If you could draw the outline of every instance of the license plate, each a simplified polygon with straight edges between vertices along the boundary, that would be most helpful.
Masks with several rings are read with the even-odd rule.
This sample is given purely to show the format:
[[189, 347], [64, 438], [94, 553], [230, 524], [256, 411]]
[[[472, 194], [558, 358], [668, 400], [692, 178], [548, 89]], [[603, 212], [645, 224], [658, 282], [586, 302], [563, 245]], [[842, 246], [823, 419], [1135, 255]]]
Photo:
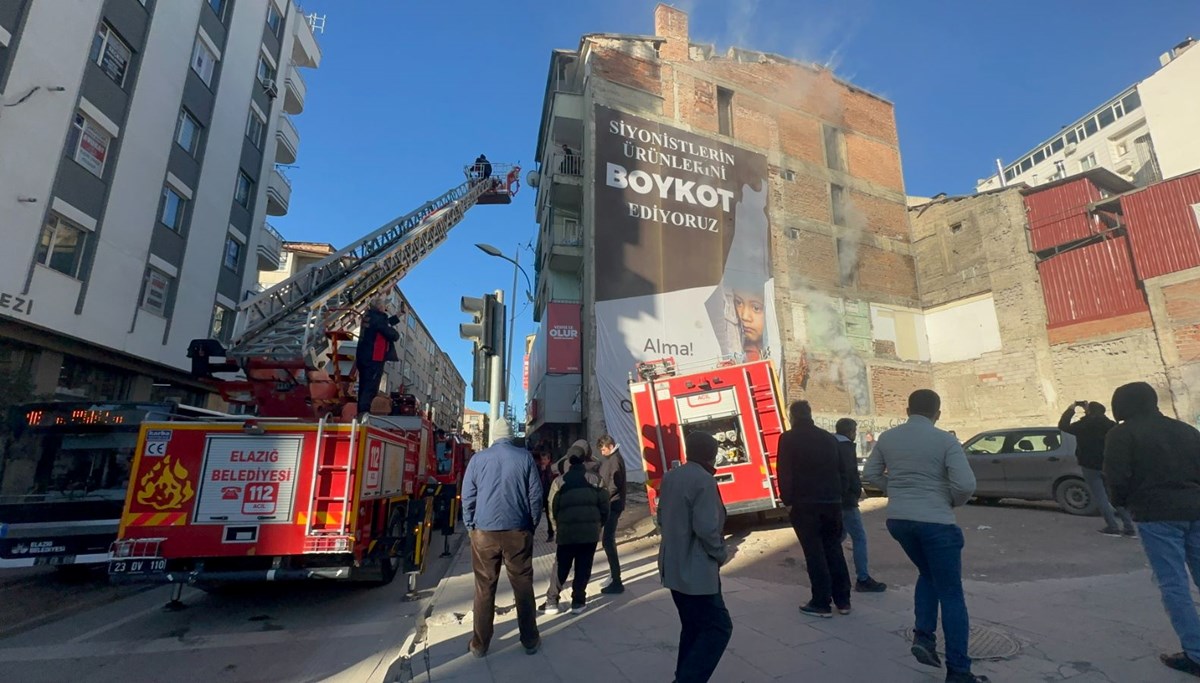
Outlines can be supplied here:
[[62, 556], [44, 556], [34, 558], [34, 566], [55, 566], [76, 564], [76, 556], [72, 555], [64, 555]]
[[164, 558], [147, 558], [145, 559], [117, 560], [111, 561], [109, 565], [109, 574], [143, 574], [164, 572], [166, 568], [167, 562]]

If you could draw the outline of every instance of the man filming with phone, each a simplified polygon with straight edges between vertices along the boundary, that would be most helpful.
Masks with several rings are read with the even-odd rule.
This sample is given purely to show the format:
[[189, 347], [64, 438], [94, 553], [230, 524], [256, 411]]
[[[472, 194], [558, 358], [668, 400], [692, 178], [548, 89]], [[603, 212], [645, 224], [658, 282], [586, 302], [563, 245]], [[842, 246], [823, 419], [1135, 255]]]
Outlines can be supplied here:
[[[1098, 402], [1076, 401], [1064, 412], [1058, 424], [1059, 429], [1077, 438], [1076, 456], [1084, 477], [1106, 523], [1106, 527], [1098, 531], [1108, 536], [1136, 538], [1137, 534], [1130, 514], [1124, 508], [1114, 508], [1109, 501], [1102, 472], [1106, 435], [1117, 424], [1106, 416], [1106, 407]], [[1085, 411], [1082, 417], [1072, 423], [1078, 409]], [[1122, 521], [1122, 527], [1117, 526], [1117, 516]]]

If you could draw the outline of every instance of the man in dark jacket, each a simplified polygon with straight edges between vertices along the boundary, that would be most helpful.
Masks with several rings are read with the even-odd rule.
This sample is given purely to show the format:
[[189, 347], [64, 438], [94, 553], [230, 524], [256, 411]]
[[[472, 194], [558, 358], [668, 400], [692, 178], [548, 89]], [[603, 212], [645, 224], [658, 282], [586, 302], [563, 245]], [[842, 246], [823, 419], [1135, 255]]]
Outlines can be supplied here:
[[542, 510], [542, 491], [540, 477], [529, 453], [513, 443], [508, 422], [501, 419], [492, 428], [494, 443], [470, 458], [463, 478], [462, 491], [463, 522], [469, 533], [475, 582], [473, 635], [468, 650], [477, 657], [486, 656], [492, 636], [495, 613], [495, 597], [501, 565], [505, 566], [514, 595], [520, 638], [527, 654], [535, 654], [540, 647], [533, 589], [533, 533], [539, 523]]
[[[570, 467], [570, 459], [574, 457], [580, 460], [585, 473], [585, 477], [592, 486], [604, 488], [599, 473], [599, 463], [592, 458], [588, 441], [580, 439], [574, 442], [568, 449], [564, 457], [557, 461], [553, 467], [556, 476], [550, 486], [548, 495], [551, 510], [564, 481], [564, 477]], [[538, 606], [538, 611], [543, 614], [565, 612], [568, 608], [564, 605], [560, 605], [560, 595], [564, 583], [558, 579], [559, 566], [556, 558], [551, 570], [545, 602]], [[557, 525], [552, 514], [549, 524], [549, 534], [555, 534]]]
[[363, 416], [370, 412], [372, 402], [378, 394], [386, 362], [399, 360], [394, 344], [399, 338], [399, 332], [393, 327], [401, 321], [396, 315], [388, 316], [385, 309], [386, 303], [384, 297], [378, 297], [371, 300], [369, 307], [364, 315], [356, 349], [355, 363], [359, 376], [358, 397], [357, 401], [358, 415]]
[[1160, 590], [1164, 606], [1183, 647], [1183, 652], [1159, 657], [1167, 667], [1200, 677], [1200, 620], [1191, 593], [1189, 578], [1200, 587], [1200, 433], [1187, 423], [1164, 416], [1158, 409], [1156, 392], [1148, 383], [1138, 382], [1118, 387], [1112, 398], [1114, 417], [1121, 422], [1108, 433], [1104, 456], [1104, 472], [1113, 504], [1130, 510], [1138, 525], [1143, 547]]
[[841, 418], [835, 425], [835, 437], [838, 443], [839, 452], [849, 473], [850, 480], [842, 504], [842, 518], [845, 531], [841, 538], [843, 542], [847, 534], [851, 538], [853, 547], [853, 558], [856, 575], [855, 591], [860, 592], [882, 592], [886, 590], [886, 584], [876, 581], [870, 576], [868, 566], [868, 550], [866, 534], [859, 506], [862, 490], [857, 458], [857, 422], [850, 418]]
[[840, 544], [843, 536], [842, 504], [851, 493], [851, 476], [834, 437], [814, 424], [811, 407], [807, 401], [797, 401], [790, 406], [791, 428], [780, 437], [777, 457], [780, 492], [783, 503], [790, 506], [790, 520], [804, 552], [811, 589], [811, 600], [799, 608], [802, 613], [820, 617], [832, 617], [831, 600], [842, 615], [850, 613], [850, 585], [848, 571]]
[[599, 463], [599, 474], [603, 483], [609, 494], [610, 512], [604, 527], [602, 541], [610, 571], [610, 577], [600, 591], [605, 594], [618, 594], [624, 592], [621, 576], [621, 570], [615, 538], [619, 518], [625, 507], [626, 499], [626, 467], [615, 440], [609, 434], [603, 434], [595, 444], [600, 454]]
[[571, 613], [578, 614], [586, 608], [586, 588], [591, 576], [591, 571], [597, 544], [600, 540], [601, 530], [609, 514], [609, 493], [601, 487], [594, 485], [588, 475], [582, 455], [576, 454], [569, 458], [570, 468], [563, 476], [563, 481], [554, 498], [552, 511], [557, 535], [556, 559], [558, 584], [563, 586], [573, 566], [574, 570], [572, 589]]
[[[1106, 435], [1117, 424], [1106, 416], [1106, 408], [1098, 402], [1077, 401], [1062, 414], [1058, 425], [1059, 429], [1076, 437], [1076, 458], [1091, 492], [1107, 524], [1100, 532], [1109, 536], [1121, 536], [1122, 528], [1117, 526], [1117, 516], [1121, 518], [1124, 536], [1136, 537], [1135, 527], [1129, 513], [1123, 508], [1114, 508], [1106, 494], [1103, 472], [1104, 452]], [[1078, 408], [1083, 408], [1085, 413], [1079, 420], [1072, 422]]]

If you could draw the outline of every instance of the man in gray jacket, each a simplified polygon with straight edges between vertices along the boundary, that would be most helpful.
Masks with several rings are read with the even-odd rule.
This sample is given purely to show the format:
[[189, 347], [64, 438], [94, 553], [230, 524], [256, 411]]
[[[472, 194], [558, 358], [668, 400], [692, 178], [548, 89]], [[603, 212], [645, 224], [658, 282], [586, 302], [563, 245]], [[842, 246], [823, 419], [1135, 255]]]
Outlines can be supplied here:
[[932, 390], [922, 389], [912, 393], [908, 400], [909, 421], [881, 434], [864, 468], [863, 476], [888, 496], [887, 528], [920, 572], [915, 591], [915, 633], [911, 653], [922, 664], [941, 667], [941, 662], [936, 650], [936, 631], [940, 605], [946, 644], [947, 683], [987, 683], [987, 677], [971, 674], [971, 660], [967, 654], [969, 620], [962, 587], [961, 556], [964, 540], [952, 509], [966, 503], [974, 493], [976, 481], [960, 442], [952, 435], [934, 426], [940, 415], [940, 397]]
[[470, 458], [463, 478], [462, 493], [463, 522], [469, 532], [475, 583], [473, 636], [468, 650], [478, 658], [486, 655], [492, 638], [495, 612], [495, 597], [501, 565], [505, 566], [514, 594], [521, 642], [527, 654], [535, 654], [540, 646], [533, 588], [533, 533], [540, 521], [543, 494], [540, 476], [529, 452], [513, 444], [507, 421], [498, 421], [493, 427], [493, 444]]
[[667, 472], [660, 487], [658, 509], [661, 537], [658, 564], [662, 585], [670, 590], [681, 620], [681, 631], [675, 676], [676, 683], [703, 683], [710, 680], [731, 637], [732, 623], [721, 594], [719, 568], [729, 559], [722, 534], [726, 515], [714, 477], [718, 443], [708, 434], [693, 432], [685, 436], [686, 463]]

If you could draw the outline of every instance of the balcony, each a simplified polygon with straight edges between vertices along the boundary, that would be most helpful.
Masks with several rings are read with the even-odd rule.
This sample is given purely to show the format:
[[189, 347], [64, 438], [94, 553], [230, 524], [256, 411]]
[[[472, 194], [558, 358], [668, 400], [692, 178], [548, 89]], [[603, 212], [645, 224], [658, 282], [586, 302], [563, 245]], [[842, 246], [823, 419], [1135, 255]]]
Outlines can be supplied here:
[[287, 214], [290, 201], [291, 189], [290, 182], [281, 170], [277, 167], [272, 170], [269, 178], [266, 192], [267, 202], [266, 214], [274, 216], [281, 216]]
[[299, 134], [289, 116], [280, 115], [276, 133], [277, 142], [275, 154], [275, 162], [282, 164], [291, 164], [296, 161], [299, 143]]
[[308, 21], [302, 17], [294, 22], [294, 29], [295, 39], [293, 43], [292, 61], [296, 66], [308, 68], [318, 68], [321, 60], [321, 50], [314, 36]]
[[258, 271], [273, 271], [278, 269], [282, 262], [282, 236], [268, 223], [264, 221], [257, 249], [258, 263]]
[[562, 144], [556, 144], [555, 149], [547, 154], [546, 161], [542, 166], [542, 181], [539, 185], [539, 204], [552, 210], [556, 208], [578, 211], [582, 209], [583, 191], [583, 176], [586, 160], [574, 147], [570, 153], [562, 149]]
[[284, 98], [283, 109], [285, 113], [292, 115], [298, 114], [303, 111], [306, 94], [306, 84], [299, 72], [295, 67], [289, 67], [285, 81]]

